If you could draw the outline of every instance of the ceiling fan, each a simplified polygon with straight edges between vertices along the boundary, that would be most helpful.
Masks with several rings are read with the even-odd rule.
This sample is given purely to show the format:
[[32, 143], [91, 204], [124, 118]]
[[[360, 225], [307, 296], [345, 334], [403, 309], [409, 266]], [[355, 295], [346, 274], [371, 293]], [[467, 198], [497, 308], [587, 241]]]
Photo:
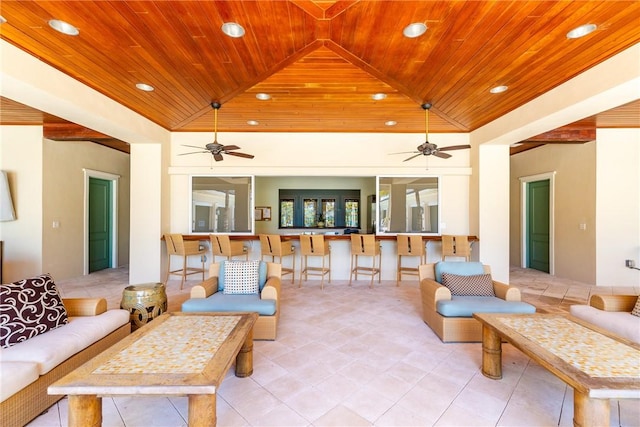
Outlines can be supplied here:
[[463, 145], [449, 146], [440, 148], [435, 144], [428, 142], [429, 111], [432, 106], [430, 103], [425, 103], [420, 106], [425, 110], [425, 142], [419, 145], [414, 151], [391, 153], [392, 154], [397, 154], [418, 153], [402, 161], [405, 162], [421, 155], [427, 156], [432, 155], [441, 158], [446, 159], [451, 157], [451, 155], [442, 151], [448, 151], [471, 148], [471, 145]]
[[217, 113], [221, 106], [221, 104], [217, 102], [212, 102], [211, 105], [214, 110], [214, 141], [205, 145], [205, 148], [201, 147], [189, 145], [182, 145], [184, 146], [199, 149], [199, 151], [178, 154], [180, 155], [184, 155], [200, 153], [210, 153], [216, 161], [223, 161], [223, 154], [231, 155], [244, 158], [253, 159], [254, 155], [233, 151], [241, 148], [236, 145], [223, 145], [217, 142]]

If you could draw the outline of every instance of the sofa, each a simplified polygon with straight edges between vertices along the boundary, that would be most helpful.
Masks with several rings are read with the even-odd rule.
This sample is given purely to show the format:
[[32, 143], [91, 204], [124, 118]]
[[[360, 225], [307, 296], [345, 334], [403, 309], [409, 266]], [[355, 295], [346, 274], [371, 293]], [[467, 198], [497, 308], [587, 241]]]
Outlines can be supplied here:
[[[119, 309], [107, 310], [107, 301], [103, 298], [60, 298], [50, 276], [46, 275], [0, 286], [0, 326], [2, 330], [2, 347], [0, 351], [0, 426], [21, 426], [28, 423], [64, 396], [46, 394], [48, 386], [125, 337], [130, 333], [130, 316], [128, 311]], [[30, 303], [34, 300], [43, 301], [50, 307], [55, 306], [58, 312], [64, 314], [64, 318], [57, 327], [47, 330], [42, 325], [42, 318], [36, 319], [38, 332], [32, 330], [29, 337], [24, 335], [10, 342], [9, 336], [22, 333], [15, 316], [26, 316], [26, 312], [33, 313]], [[22, 301], [24, 297], [16, 297], [16, 290], [23, 285], [33, 296], [32, 301]], [[29, 281], [38, 283], [36, 287], [29, 287]]]
[[521, 301], [521, 294], [518, 288], [492, 280], [490, 266], [477, 262], [457, 262], [444, 261], [433, 264], [424, 264], [419, 266], [419, 273], [423, 320], [443, 342], [482, 342], [482, 326], [472, 315], [479, 312], [492, 313], [534, 313], [536, 310], [534, 306]]
[[[254, 340], [275, 340], [277, 335], [277, 329], [280, 312], [280, 304], [279, 297], [281, 290], [281, 265], [276, 263], [260, 261], [233, 261], [210, 264], [209, 278], [191, 289], [189, 299], [183, 303], [181, 308], [183, 312], [223, 312], [244, 311], [257, 312], [259, 317], [254, 326]], [[251, 276], [257, 288], [250, 290], [245, 289], [248, 273], [233, 273], [232, 268], [243, 268], [247, 266], [257, 271], [258, 277]], [[231, 285], [236, 286], [233, 280], [236, 276], [238, 289], [232, 289]]]
[[639, 303], [640, 297], [636, 295], [598, 295], [596, 294], [591, 296], [588, 305], [584, 304], [571, 305], [569, 309], [572, 316], [609, 331], [619, 336], [640, 344], [640, 315], [634, 315], [630, 314]]

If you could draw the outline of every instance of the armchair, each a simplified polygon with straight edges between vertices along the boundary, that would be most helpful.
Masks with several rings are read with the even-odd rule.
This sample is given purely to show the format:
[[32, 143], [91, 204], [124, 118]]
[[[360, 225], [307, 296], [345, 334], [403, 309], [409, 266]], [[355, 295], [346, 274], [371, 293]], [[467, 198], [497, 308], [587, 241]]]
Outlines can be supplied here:
[[225, 293], [224, 288], [224, 263], [244, 263], [244, 261], [226, 261], [222, 263], [211, 263], [209, 273], [209, 278], [191, 289], [190, 298], [182, 304], [182, 312], [221, 312], [244, 311], [256, 312], [260, 315], [254, 326], [254, 340], [275, 340], [277, 333], [277, 326], [280, 314], [279, 297], [281, 289], [281, 264], [260, 261], [262, 269], [266, 269], [266, 274], [260, 274], [262, 282], [258, 293], [246, 294], [235, 294]]
[[477, 262], [441, 262], [434, 264], [424, 264], [419, 266], [420, 287], [424, 322], [430, 327], [443, 342], [482, 342], [482, 325], [472, 317], [474, 312], [507, 313], [535, 313], [535, 307], [521, 301], [521, 294], [518, 288], [499, 282], [491, 280], [493, 296], [463, 295], [454, 295], [450, 289], [441, 284], [443, 272], [459, 276], [475, 276], [485, 274], [490, 274], [490, 267]]

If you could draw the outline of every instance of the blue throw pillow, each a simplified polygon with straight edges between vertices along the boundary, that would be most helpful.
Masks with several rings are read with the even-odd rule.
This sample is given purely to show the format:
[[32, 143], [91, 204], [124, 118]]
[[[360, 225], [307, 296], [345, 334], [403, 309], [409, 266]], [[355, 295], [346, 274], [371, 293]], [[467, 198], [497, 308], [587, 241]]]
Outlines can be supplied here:
[[[263, 261], [260, 261], [258, 273], [259, 277], [258, 279], [259, 283], [259, 291], [262, 291], [266, 283], [267, 279], [267, 263]], [[218, 280], [218, 291], [224, 291], [224, 287], [225, 283], [224, 279], [225, 275], [225, 266], [226, 262], [247, 262], [245, 261], [223, 261], [220, 265]]]
[[448, 273], [461, 276], [479, 275], [484, 274], [484, 265], [480, 262], [470, 262], [442, 261], [435, 264], [435, 278], [437, 282], [442, 284], [442, 273]]

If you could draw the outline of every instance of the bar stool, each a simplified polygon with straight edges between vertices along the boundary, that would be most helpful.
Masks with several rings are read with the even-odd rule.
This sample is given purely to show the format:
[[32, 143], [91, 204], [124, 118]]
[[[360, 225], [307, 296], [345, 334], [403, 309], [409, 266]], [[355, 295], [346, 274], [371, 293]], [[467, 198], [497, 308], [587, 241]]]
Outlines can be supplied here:
[[293, 247], [291, 241], [282, 241], [280, 235], [273, 235], [261, 234], [260, 236], [261, 252], [261, 256], [263, 261], [265, 256], [270, 256], [272, 262], [275, 262], [275, 258], [278, 257], [281, 265], [284, 257], [291, 256], [292, 260], [292, 267], [290, 268], [281, 267], [281, 276], [285, 276], [287, 274], [291, 274], [292, 278], [291, 283], [294, 283], [295, 275], [295, 247]]
[[418, 266], [421, 264], [426, 264], [426, 252], [425, 245], [422, 240], [422, 235], [399, 234], [396, 236], [397, 240], [397, 281], [396, 285], [398, 286], [403, 274], [413, 275], [418, 276], [419, 267], [410, 267], [402, 266], [402, 257], [418, 257]]
[[240, 241], [231, 241], [229, 235], [218, 235], [210, 234], [211, 248], [214, 262], [216, 261], [216, 257], [226, 257], [227, 260], [231, 260], [233, 257], [240, 256], [244, 256], [247, 261], [248, 259], [248, 248]]
[[[355, 272], [355, 279], [358, 280], [358, 273], [371, 276], [370, 287], [373, 287], [373, 279], [377, 273], [379, 284], [381, 279], [381, 256], [380, 243], [375, 238], [376, 236], [372, 234], [351, 234], [351, 265], [349, 285], [351, 285], [353, 275]], [[359, 256], [371, 257], [372, 261], [371, 267], [359, 266]], [[379, 260], [376, 268], [376, 258]]]
[[442, 260], [444, 261], [447, 256], [459, 257], [463, 257], [466, 261], [470, 261], [471, 248], [467, 236], [459, 235], [442, 235]]
[[[182, 234], [165, 234], [164, 237], [167, 249], [168, 256], [167, 267], [167, 275], [164, 284], [166, 285], [170, 275], [180, 275], [181, 279], [180, 290], [182, 290], [187, 275], [202, 273], [202, 281], [204, 281], [205, 271], [205, 248], [201, 246], [199, 241], [184, 241]], [[187, 257], [196, 255], [200, 257], [202, 264], [202, 268], [187, 266]], [[171, 255], [182, 257], [182, 269], [171, 270]]]
[[[331, 266], [331, 256], [329, 243], [325, 240], [324, 235], [307, 235], [303, 234], [299, 236], [300, 240], [301, 260], [301, 271], [300, 273], [299, 288], [302, 284], [303, 273], [306, 281], [309, 274], [321, 276], [321, 289], [323, 289], [324, 281], [324, 276], [328, 274], [328, 280], [331, 284], [331, 276], [330, 272]], [[308, 256], [315, 257], [321, 257], [322, 263], [322, 267], [308, 267]], [[325, 267], [325, 259], [328, 255], [328, 267]]]

